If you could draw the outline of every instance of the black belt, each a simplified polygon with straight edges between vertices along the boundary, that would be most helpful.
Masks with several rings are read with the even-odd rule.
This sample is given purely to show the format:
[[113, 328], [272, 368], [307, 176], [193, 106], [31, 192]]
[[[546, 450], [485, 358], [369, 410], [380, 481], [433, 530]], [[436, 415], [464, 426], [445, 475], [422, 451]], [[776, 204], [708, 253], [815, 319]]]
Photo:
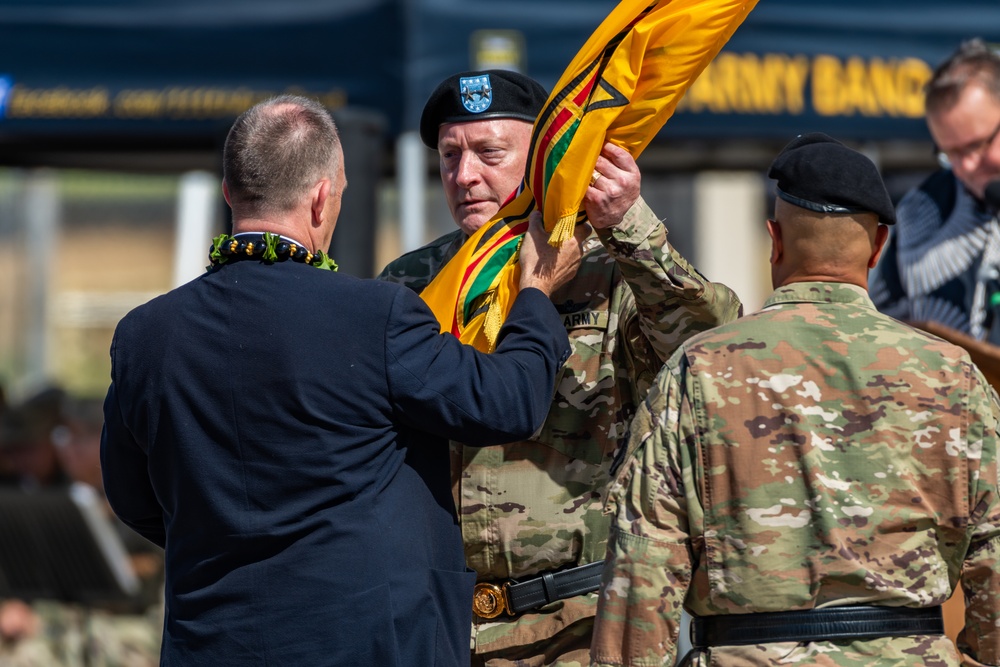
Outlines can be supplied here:
[[776, 642], [809, 642], [845, 639], [855, 640], [894, 636], [921, 635], [944, 635], [944, 630], [941, 607], [917, 608], [869, 606], [845, 606], [810, 610], [697, 617], [692, 618], [692, 649], [680, 664], [686, 664], [696, 652], [715, 646], [752, 645]]
[[562, 599], [570, 598], [597, 590], [600, 585], [604, 561], [598, 561], [586, 565], [544, 574], [527, 581], [519, 582], [512, 580], [503, 584], [483, 583], [476, 584], [473, 601], [473, 611], [479, 617], [489, 619], [494, 618], [502, 613], [513, 615]]

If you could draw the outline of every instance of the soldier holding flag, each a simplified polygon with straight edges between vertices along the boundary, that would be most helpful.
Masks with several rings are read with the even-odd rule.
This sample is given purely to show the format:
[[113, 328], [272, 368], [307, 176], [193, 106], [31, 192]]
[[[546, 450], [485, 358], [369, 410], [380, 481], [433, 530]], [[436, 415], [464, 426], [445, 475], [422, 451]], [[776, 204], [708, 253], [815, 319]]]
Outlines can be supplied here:
[[439, 153], [442, 179], [453, 216], [460, 229], [389, 264], [381, 277], [405, 283], [422, 295], [445, 330], [480, 349], [490, 349], [517, 287], [517, 244], [532, 211], [540, 211], [554, 246], [586, 220], [593, 227], [578, 274], [552, 297], [568, 331], [572, 353], [562, 371], [544, 426], [529, 440], [485, 449], [452, 443], [452, 474], [467, 562], [479, 575], [474, 597], [473, 666], [589, 665], [589, 650], [609, 523], [601, 510], [613, 471], [623, 457], [626, 428], [662, 363], [690, 336], [738, 317], [743, 307], [731, 289], [702, 277], [668, 242], [666, 228], [640, 198], [641, 177], [635, 159], [673, 112], [682, 95], [745, 18], [757, 0], [622, 0], [580, 49], [548, 96], [530, 77], [504, 71], [469, 72], [446, 78], [431, 95], [420, 120], [421, 139]]
[[[473, 665], [586, 665], [608, 525], [601, 511], [605, 491], [627, 424], [665, 358], [688, 336], [737, 317], [741, 305], [731, 289], [703, 278], [667, 241], [667, 229], [639, 197], [641, 175], [630, 153], [609, 143], [598, 160], [583, 204], [594, 232], [585, 243], [583, 260], [575, 278], [551, 296], [567, 327], [573, 351], [561, 374], [547, 420], [532, 440], [483, 449], [452, 442], [452, 473], [467, 562], [477, 573], [479, 582], [474, 602]], [[489, 222], [524, 174], [533, 120], [547, 98], [540, 84], [518, 73], [495, 70], [454, 75], [440, 84], [425, 106], [421, 124], [421, 139], [439, 152], [445, 194], [459, 229], [392, 262], [380, 276], [421, 292], [475, 231]]]

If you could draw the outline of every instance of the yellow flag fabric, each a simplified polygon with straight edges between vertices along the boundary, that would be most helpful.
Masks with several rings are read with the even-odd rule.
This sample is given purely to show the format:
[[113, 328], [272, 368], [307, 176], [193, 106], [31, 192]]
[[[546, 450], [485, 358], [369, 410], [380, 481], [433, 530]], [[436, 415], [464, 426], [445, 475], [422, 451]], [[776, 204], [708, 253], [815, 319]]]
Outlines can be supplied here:
[[571, 237], [575, 224], [586, 217], [580, 209], [601, 149], [609, 140], [637, 157], [671, 116], [684, 93], [716, 55], [758, 2], [754, 0], [622, 0], [585, 43], [561, 76], [534, 124], [531, 151], [521, 187], [491, 220], [473, 235], [421, 293], [443, 328], [480, 350], [492, 351], [502, 322], [517, 293], [519, 277], [517, 250], [527, 226], [527, 218], [537, 205], [541, 210], [552, 245]]

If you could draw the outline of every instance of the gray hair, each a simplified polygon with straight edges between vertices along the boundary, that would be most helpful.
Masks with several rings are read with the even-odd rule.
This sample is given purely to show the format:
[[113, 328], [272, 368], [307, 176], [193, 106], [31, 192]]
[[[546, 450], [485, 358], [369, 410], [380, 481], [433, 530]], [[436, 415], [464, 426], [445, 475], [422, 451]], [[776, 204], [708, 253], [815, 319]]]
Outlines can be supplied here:
[[333, 120], [326, 108], [312, 99], [291, 95], [282, 95], [258, 103], [239, 116], [228, 133], [223, 153], [224, 178], [232, 201], [242, 206], [250, 214], [279, 213], [294, 209], [308, 189], [320, 179], [333, 177], [342, 167], [339, 135]]
[[925, 87], [925, 106], [928, 114], [950, 108], [969, 84], [976, 83], [980, 85], [1000, 102], [1000, 53], [980, 38], [974, 38], [961, 43], [958, 49], [937, 67]]

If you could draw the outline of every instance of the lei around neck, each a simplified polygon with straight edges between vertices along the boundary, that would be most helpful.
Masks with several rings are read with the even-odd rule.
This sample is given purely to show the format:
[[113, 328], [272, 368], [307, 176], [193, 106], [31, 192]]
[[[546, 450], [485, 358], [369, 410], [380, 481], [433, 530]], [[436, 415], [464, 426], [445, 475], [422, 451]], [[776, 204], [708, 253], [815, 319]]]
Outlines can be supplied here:
[[207, 268], [208, 272], [217, 269], [224, 264], [247, 259], [254, 259], [269, 264], [290, 260], [299, 262], [325, 270], [337, 271], [338, 267], [335, 261], [322, 251], [313, 253], [296, 243], [284, 240], [280, 236], [265, 232], [258, 236], [250, 235], [243, 235], [238, 239], [228, 234], [223, 234], [215, 237], [209, 254], [210, 264]]

